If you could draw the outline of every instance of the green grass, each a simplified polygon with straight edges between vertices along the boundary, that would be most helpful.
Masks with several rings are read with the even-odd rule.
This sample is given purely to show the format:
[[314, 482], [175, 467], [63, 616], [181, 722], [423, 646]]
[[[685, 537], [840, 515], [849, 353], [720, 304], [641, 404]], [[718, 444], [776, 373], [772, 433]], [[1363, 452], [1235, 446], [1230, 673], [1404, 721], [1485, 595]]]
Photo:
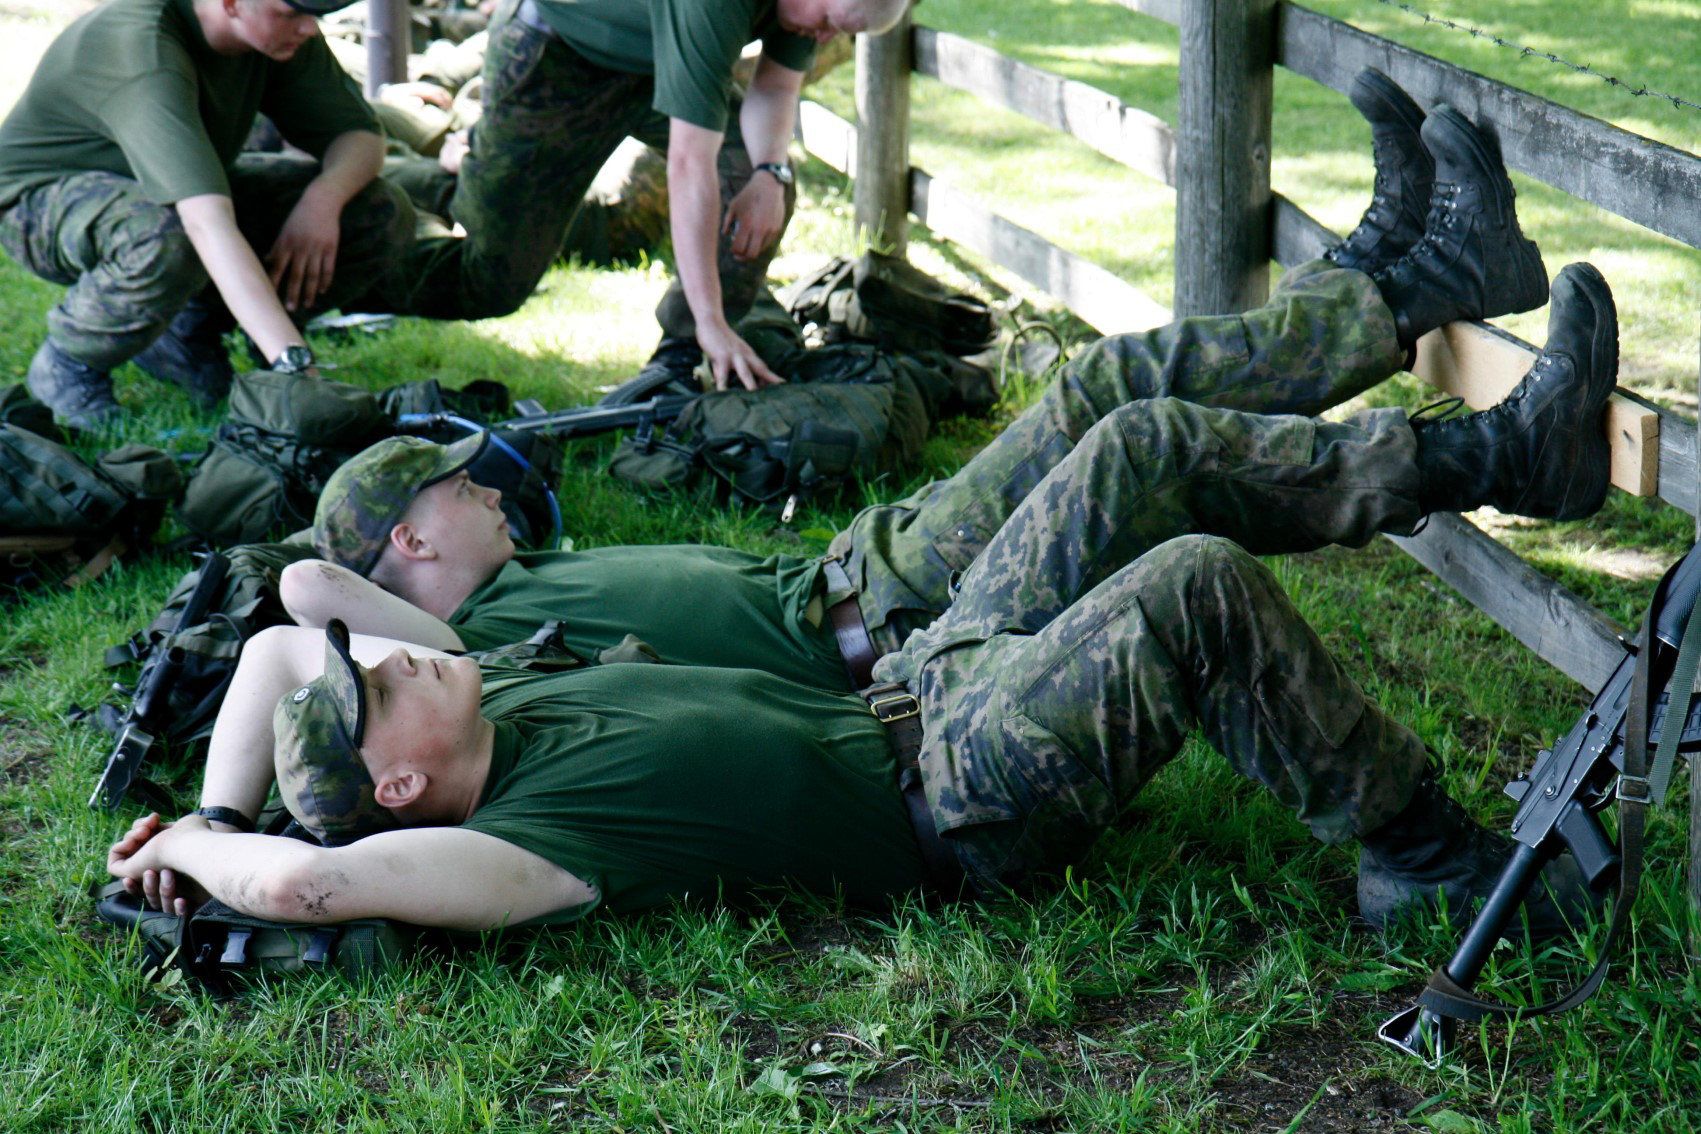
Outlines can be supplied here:
[[[1373, 1031], [1453, 949], [1453, 929], [1426, 923], [1379, 938], [1351, 920], [1354, 855], [1323, 847], [1197, 743], [1142, 795], [1127, 823], [1065, 881], [1023, 901], [987, 906], [902, 902], [870, 911], [793, 893], [740, 910], [668, 910], [533, 936], [429, 947], [398, 971], [360, 985], [336, 979], [279, 979], [230, 1004], [140, 981], [134, 946], [94, 921], [85, 893], [122, 821], [83, 808], [106, 745], [61, 713], [106, 695], [100, 651], [149, 619], [186, 560], [163, 556], [125, 562], [89, 588], [6, 605], [0, 634], [0, 1130], [1203, 1130], [1690, 1130], [1701, 1084], [1695, 932], [1683, 885], [1684, 816], [1660, 812], [1650, 825], [1648, 887], [1611, 979], [1589, 1007], [1544, 1024], [1468, 1031], [1459, 1057], [1432, 1073], [1373, 1041]], [[1348, 670], [1435, 749], [1473, 810], [1498, 823], [1511, 811], [1497, 789], [1573, 719], [1585, 696], [1392, 547], [1279, 560], [1279, 576]], [[407, 323], [385, 336], [316, 344], [364, 384], [496, 377], [552, 406], [578, 402], [633, 371], [651, 348], [662, 268], [557, 270], [518, 315], [478, 324]], [[959, 181], [1012, 216], [1168, 300], [1173, 257], [1171, 195], [1073, 144], [922, 82], [915, 93], [917, 163]], [[1519, 178], [1521, 213], [1551, 267], [1587, 255], [1619, 287], [1627, 385], [1673, 404], [1693, 405], [1697, 255]], [[999, 5], [979, 0], [926, 0], [920, 18], [1105, 88], [1174, 121], [1175, 32], [1101, 0]], [[564, 488], [567, 529], [579, 543], [698, 541], [805, 554], [819, 552], [854, 504], [806, 509], [788, 529], [760, 514], [636, 496], [609, 482], [606, 440], [574, 447]], [[1616, 495], [1599, 517], [1569, 525], [1507, 525], [1510, 544], [1623, 623], [1634, 623], [1658, 572], [1693, 539], [1693, 521], [1676, 510]], [[1456, 17], [1690, 99], [1694, 34], [1687, 6], [1511, 2]], [[1369, 190], [1368, 132], [1340, 97], [1279, 74], [1275, 184], [1338, 229], [1350, 228]], [[1316, 8], [1687, 149], [1701, 119], [1435, 28], [1371, 0], [1316, 0]], [[777, 276], [854, 248], [845, 184], [812, 167]], [[196, 451], [214, 420], [128, 368], [119, 375], [126, 438]], [[0, 259], [0, 380], [20, 379], [57, 291]], [[1509, 948], [1495, 954], [1487, 977], [1500, 996], [1529, 999], [1588, 968], [1591, 945], [1565, 942], [1534, 956]], [[65, 14], [39, 1], [0, 10], [13, 66], [0, 75], [2, 106]], [[912, 253], [924, 268], [997, 297], [1021, 290], [1001, 272], [921, 238]], [[951, 470], [998, 426], [996, 422], [943, 428], [911, 482]], [[1412, 404], [1423, 392], [1407, 377], [1371, 392], [1374, 404]], [[842, 109], [850, 77], [839, 73], [819, 93]], [[1539, 313], [1508, 322], [1526, 338], [1543, 338]], [[175, 785], [188, 797], [195, 770], [177, 762]], [[882, 482], [867, 495], [890, 499], [906, 485]]]

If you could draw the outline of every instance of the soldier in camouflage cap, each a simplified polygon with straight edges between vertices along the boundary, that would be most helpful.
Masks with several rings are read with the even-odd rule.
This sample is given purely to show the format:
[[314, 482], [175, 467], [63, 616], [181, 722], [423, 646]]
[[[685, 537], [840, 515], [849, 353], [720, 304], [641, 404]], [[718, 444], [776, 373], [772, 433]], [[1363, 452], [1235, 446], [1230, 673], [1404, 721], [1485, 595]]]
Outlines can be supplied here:
[[315, 546], [323, 557], [365, 575], [371, 574], [393, 531], [420, 492], [468, 468], [484, 452], [490, 434], [482, 432], [445, 445], [413, 437], [394, 437], [375, 444], [342, 465], [328, 481], [317, 506], [313, 536]]
[[334, 846], [399, 825], [393, 815], [376, 803], [373, 781], [359, 753], [365, 734], [366, 690], [360, 668], [350, 653], [350, 638], [345, 624], [334, 620], [326, 631], [324, 674], [278, 701], [273, 722], [276, 744], [274, 758], [279, 791], [291, 813], [321, 842]]

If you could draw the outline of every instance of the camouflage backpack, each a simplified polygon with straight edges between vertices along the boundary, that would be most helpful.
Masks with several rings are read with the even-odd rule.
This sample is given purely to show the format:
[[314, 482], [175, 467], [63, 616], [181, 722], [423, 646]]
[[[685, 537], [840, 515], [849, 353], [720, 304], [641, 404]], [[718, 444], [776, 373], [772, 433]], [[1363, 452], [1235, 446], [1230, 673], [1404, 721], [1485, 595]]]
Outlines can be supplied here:
[[847, 343], [769, 357], [770, 366], [787, 378], [786, 384], [753, 391], [736, 388], [702, 395], [662, 433], [644, 429], [622, 441], [610, 466], [615, 477], [650, 488], [688, 487], [705, 468], [737, 495], [749, 501], [783, 509], [787, 519], [796, 499], [834, 492], [852, 480], [867, 479], [912, 465], [938, 416], [988, 408], [996, 396], [989, 374], [960, 360], [937, 354], [925, 357], [895, 355], [868, 345]]
[[192, 475], [178, 512], [187, 527], [214, 547], [265, 540], [308, 527], [325, 480], [348, 457], [392, 432], [373, 392], [348, 384], [305, 375], [257, 371], [238, 375], [231, 389], [229, 419], [217, 428], [211, 446]]
[[121, 881], [104, 884], [95, 890], [96, 914], [102, 920], [136, 934], [142, 949], [142, 969], [159, 980], [188, 978], [214, 996], [228, 997], [239, 991], [238, 980], [276, 973], [337, 972], [352, 980], [384, 972], [412, 954], [419, 928], [387, 919], [368, 918], [328, 924], [279, 923], [245, 915], [216, 900], [207, 901], [186, 918], [147, 908], [139, 898], [127, 894]]
[[894, 352], [939, 351], [958, 356], [975, 354], [989, 347], [996, 337], [997, 324], [988, 305], [971, 295], [953, 292], [905, 260], [870, 250], [854, 261], [839, 257], [780, 291], [777, 299], [799, 324], [814, 327], [820, 340], [828, 344], [848, 341], [872, 343]]
[[132, 445], [109, 451], [91, 463], [55, 439], [62, 436], [49, 417], [33, 411], [46, 409], [14, 387], [0, 393], [0, 584], [9, 587], [93, 577], [118, 553], [146, 545], [160, 522], [166, 502], [180, 490], [183, 478], [174, 459], [156, 448]]

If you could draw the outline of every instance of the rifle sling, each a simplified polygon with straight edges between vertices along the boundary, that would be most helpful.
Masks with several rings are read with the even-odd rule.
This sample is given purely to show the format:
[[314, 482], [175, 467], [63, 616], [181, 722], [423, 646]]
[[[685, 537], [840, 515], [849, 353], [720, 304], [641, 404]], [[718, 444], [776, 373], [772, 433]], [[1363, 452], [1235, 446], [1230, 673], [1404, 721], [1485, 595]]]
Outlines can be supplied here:
[[1650, 687], [1656, 610], [1653, 606], [1646, 612], [1639, 640], [1643, 645], [1635, 666], [1625, 722], [1624, 761], [1618, 790], [1619, 810], [1620, 877], [1609, 926], [1599, 948], [1599, 959], [1590, 974], [1564, 997], [1527, 1007], [1508, 1006], [1482, 999], [1453, 980], [1442, 966], [1433, 973], [1418, 1001], [1421, 1006], [1454, 1019], [1474, 1021], [1491, 1015], [1521, 1019], [1558, 1014], [1584, 1003], [1599, 990], [1609, 967], [1614, 943], [1626, 924], [1639, 891], [1643, 860], [1645, 814], [1657, 781], [1660, 799], [1669, 780], [1701, 653], [1701, 632], [1694, 631], [1701, 611], [1701, 597], [1699, 593], [1685, 627], [1671, 682], [1666, 718], [1658, 747], [1655, 771], [1649, 775], [1647, 752], [1648, 718], [1654, 694]]

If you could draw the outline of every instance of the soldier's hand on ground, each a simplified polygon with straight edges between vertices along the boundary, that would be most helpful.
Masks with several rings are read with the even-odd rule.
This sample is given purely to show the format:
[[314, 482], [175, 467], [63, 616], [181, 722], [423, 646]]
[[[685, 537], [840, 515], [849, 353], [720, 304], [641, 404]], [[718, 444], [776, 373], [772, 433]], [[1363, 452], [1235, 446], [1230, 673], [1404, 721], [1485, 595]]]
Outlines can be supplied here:
[[107, 867], [110, 874], [124, 880], [127, 893], [142, 895], [149, 908], [165, 910], [183, 917], [204, 901], [206, 896], [190, 877], [159, 865], [159, 856], [163, 843], [173, 830], [210, 829], [206, 819], [197, 815], [187, 816], [175, 823], [163, 823], [155, 812], [135, 821], [129, 831], [109, 848]]
[[340, 237], [340, 209], [320, 204], [310, 191], [304, 194], [285, 222], [266, 259], [271, 280], [286, 308], [291, 311], [310, 308], [331, 285]]
[[378, 100], [387, 104], [410, 109], [426, 103], [448, 111], [453, 105], [453, 95], [438, 84], [425, 81], [409, 81], [385, 84], [378, 91]]
[[783, 384], [784, 380], [772, 372], [753, 348], [724, 323], [710, 328], [699, 323], [697, 336], [699, 344], [712, 368], [716, 390], [725, 390], [734, 376], [745, 389], [755, 390], [762, 386]]
[[766, 250], [778, 239], [785, 222], [785, 206], [784, 187], [774, 178], [764, 173], [753, 177], [729, 204], [723, 222], [723, 232], [732, 234], [732, 254], [737, 260], [748, 260], [755, 258]]
[[439, 166], [447, 173], [458, 175], [463, 162], [470, 149], [469, 130], [459, 130], [446, 135], [439, 150], [438, 159]]

